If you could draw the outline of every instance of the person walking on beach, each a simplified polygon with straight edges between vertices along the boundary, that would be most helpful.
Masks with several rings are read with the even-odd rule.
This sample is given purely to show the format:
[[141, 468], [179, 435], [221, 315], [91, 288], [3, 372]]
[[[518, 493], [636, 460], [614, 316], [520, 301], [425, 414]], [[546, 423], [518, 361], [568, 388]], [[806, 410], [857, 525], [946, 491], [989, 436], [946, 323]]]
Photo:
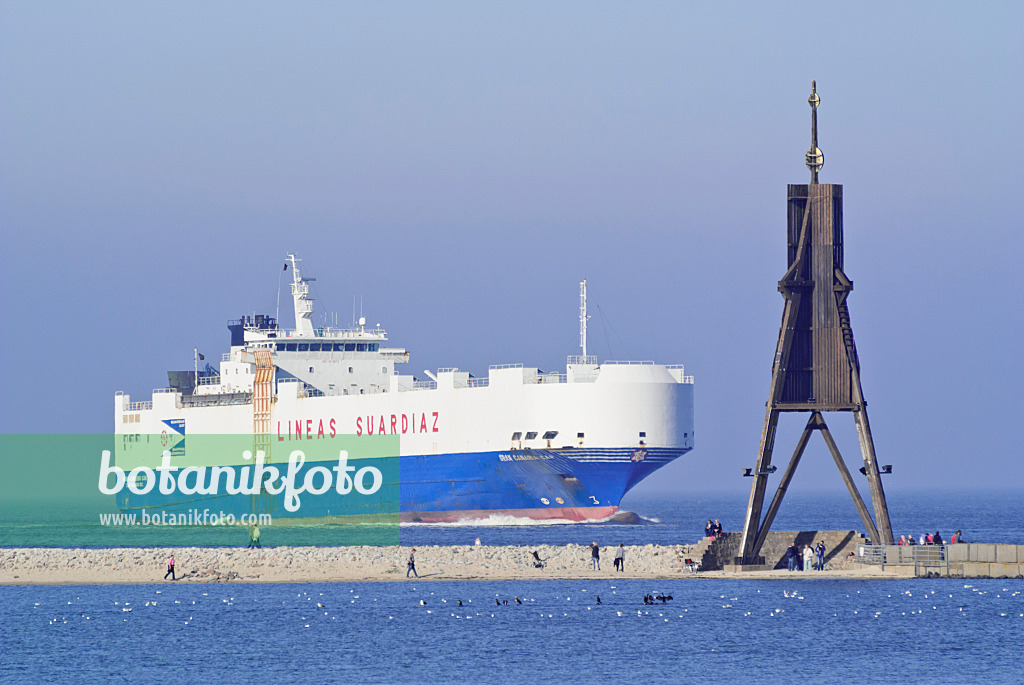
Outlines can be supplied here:
[[615, 553], [614, 561], [614, 565], [616, 569], [620, 572], [624, 571], [624, 548], [623, 543], [620, 543]]
[[600, 570], [600, 565], [599, 563], [600, 555], [598, 543], [594, 541], [591, 546], [592, 556], [592, 564], [593, 570]]
[[175, 571], [175, 561], [173, 553], [169, 557], [167, 561], [167, 571], [165, 574], [164, 578], [165, 580], [169, 574], [172, 580], [176, 580]]
[[250, 538], [250, 542], [248, 548], [261, 548], [260, 541], [260, 537], [261, 533], [259, 527], [255, 525], [251, 525], [249, 532]]
[[407, 577], [408, 579], [410, 572], [418, 579], [418, 574], [415, 567], [415, 553], [416, 551], [414, 547], [410, 553], [408, 560]]

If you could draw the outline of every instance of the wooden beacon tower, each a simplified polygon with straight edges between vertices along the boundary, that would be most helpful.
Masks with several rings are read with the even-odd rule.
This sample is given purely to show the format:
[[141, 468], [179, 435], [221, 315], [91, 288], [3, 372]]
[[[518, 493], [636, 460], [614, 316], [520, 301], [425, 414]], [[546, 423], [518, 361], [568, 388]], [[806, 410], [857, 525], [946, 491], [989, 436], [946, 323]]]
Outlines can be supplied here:
[[[818, 184], [818, 172], [823, 165], [823, 154], [817, 146], [817, 108], [820, 102], [813, 80], [809, 103], [812, 109], [811, 147], [804, 158], [812, 176], [808, 185], [788, 185], [788, 269], [777, 285], [785, 300], [757, 461], [754, 470], [743, 470], [753, 479], [737, 565], [764, 564], [760, 551], [812, 433], [820, 431], [858, 510], [868, 536], [874, 543], [892, 544], [893, 536], [860, 381], [859, 364], [846, 300], [854, 286], [843, 270], [843, 213], [841, 184]], [[853, 412], [854, 419], [874, 509], [873, 521], [824, 420], [824, 412]], [[768, 476], [777, 470], [771, 462], [778, 419], [781, 412], [810, 412], [810, 416], [768, 510], [761, 519]], [[891, 472], [890, 465], [881, 472]]]

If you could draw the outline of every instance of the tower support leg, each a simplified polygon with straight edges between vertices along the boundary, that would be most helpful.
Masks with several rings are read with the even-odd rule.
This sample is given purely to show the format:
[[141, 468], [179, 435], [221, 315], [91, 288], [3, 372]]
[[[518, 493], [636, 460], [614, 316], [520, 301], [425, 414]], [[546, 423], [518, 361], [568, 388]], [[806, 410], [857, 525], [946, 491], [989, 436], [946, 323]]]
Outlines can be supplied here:
[[759, 526], [755, 541], [751, 550], [750, 557], [758, 556], [788, 488], [813, 431], [824, 423], [819, 412], [813, 412], [807, 424], [798, 441], [797, 445], [763, 521]]
[[861, 409], [854, 413], [854, 417], [867, 477], [877, 525], [877, 535], [871, 539], [877, 544], [894, 544], [892, 529], [885, 496], [876, 459], [869, 421], [867, 415], [866, 405], [862, 402]]
[[822, 419], [820, 430], [822, 434], [852, 498], [865, 527], [865, 532], [870, 536], [872, 541], [877, 543], [879, 539], [877, 530], [855, 484], [842, 456], [829, 430]]
[[757, 536], [766, 488], [768, 475], [767, 470], [770, 465], [778, 420], [779, 412], [770, 405], [767, 409], [762, 432], [759, 454], [756, 464], [751, 492], [748, 503], [740, 547], [740, 557], [737, 563], [761, 563], [756, 557], [754, 543]]

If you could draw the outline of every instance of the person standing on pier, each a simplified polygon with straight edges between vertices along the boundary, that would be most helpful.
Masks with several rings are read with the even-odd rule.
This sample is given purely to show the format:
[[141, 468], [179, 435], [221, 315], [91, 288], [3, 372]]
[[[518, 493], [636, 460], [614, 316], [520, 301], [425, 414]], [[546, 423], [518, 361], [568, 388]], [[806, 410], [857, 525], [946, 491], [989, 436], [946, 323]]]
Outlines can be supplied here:
[[600, 563], [599, 565], [600, 553], [598, 544], [595, 540], [591, 545], [592, 557], [592, 566], [593, 570], [600, 570]]
[[814, 554], [812, 545], [808, 544], [804, 546], [803, 555], [803, 571], [807, 572], [811, 572], [814, 562]]
[[623, 543], [620, 543], [615, 553], [614, 561], [614, 565], [616, 569], [620, 572], [624, 571], [624, 548]]
[[793, 572], [796, 566], [797, 558], [799, 553], [796, 547], [795, 543], [791, 543], [787, 550], [785, 557], [787, 560], [788, 571]]

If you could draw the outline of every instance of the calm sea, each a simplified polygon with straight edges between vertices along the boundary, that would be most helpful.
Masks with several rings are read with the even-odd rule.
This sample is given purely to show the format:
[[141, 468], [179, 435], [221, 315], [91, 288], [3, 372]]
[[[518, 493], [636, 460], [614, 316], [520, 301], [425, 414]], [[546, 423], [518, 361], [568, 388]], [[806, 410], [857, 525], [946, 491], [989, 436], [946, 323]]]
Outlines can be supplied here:
[[[728, 580], [616, 581], [611, 571], [607, 581], [398, 582], [390, 583], [79, 586], [0, 587], [0, 682], [306, 682], [429, 683], [459, 681], [498, 683], [547, 682], [800, 682], [1020, 683], [1020, 652], [1024, 641], [1024, 582], [1017, 580], [841, 580], [794, 577], [776, 581]], [[469, 544], [477, 537], [490, 544], [694, 542], [707, 518], [719, 518], [729, 531], [740, 527], [745, 495], [635, 497], [623, 504], [644, 518], [641, 524], [526, 525], [497, 519], [485, 525], [410, 525], [400, 529], [404, 544]], [[962, 529], [968, 540], [1024, 543], [1022, 505], [1016, 493], [930, 494], [890, 495], [893, 524], [899, 533]], [[856, 514], [845, 493], [788, 498], [775, 529], [859, 529]], [[647, 593], [673, 596], [667, 603], [645, 607], [641, 598]]]
[[[397, 532], [392, 525], [359, 537], [347, 526], [288, 526], [281, 520], [262, 528], [262, 544], [272, 546], [282, 544], [357, 544], [399, 540], [406, 545], [472, 544], [478, 537], [486, 545], [522, 545], [584, 543], [619, 544], [670, 544], [693, 543], [701, 537], [707, 519], [719, 519], [727, 532], [741, 530], [747, 501], [746, 491], [727, 494], [677, 495], [626, 495], [621, 509], [637, 514], [637, 523], [545, 523], [499, 516], [480, 522], [445, 524], [403, 524]], [[189, 527], [102, 527], [92, 510], [79, 511], [71, 504], [61, 507], [20, 509], [8, 505], [0, 519], [0, 546], [180, 546], [196, 544], [195, 540], [209, 540], [208, 546], [247, 545], [248, 529], [238, 526], [205, 527], [202, 531]], [[1024, 544], [1024, 499], [1019, 492], [929, 492], [889, 493], [888, 500], [895, 535], [941, 532], [946, 540], [955, 529], [961, 529], [966, 540]], [[864, 530], [849, 495], [844, 491], [821, 493], [790, 493], [783, 504], [772, 530]]]

